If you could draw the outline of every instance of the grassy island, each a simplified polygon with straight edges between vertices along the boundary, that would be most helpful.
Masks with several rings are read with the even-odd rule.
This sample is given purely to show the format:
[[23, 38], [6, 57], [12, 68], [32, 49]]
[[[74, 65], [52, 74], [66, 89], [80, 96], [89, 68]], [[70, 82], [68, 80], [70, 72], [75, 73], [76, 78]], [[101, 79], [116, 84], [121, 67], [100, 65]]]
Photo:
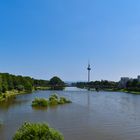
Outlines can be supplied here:
[[64, 97], [58, 97], [58, 95], [56, 94], [54, 94], [50, 96], [49, 99], [41, 98], [35, 98], [33, 102], [32, 100], [32, 107], [44, 107], [57, 105], [62, 104], [70, 103], [72, 102]]
[[49, 127], [46, 123], [41, 124], [39, 123], [29, 123], [25, 122], [21, 127], [15, 134], [13, 138], [13, 140], [64, 140], [63, 135], [61, 133], [54, 129]]

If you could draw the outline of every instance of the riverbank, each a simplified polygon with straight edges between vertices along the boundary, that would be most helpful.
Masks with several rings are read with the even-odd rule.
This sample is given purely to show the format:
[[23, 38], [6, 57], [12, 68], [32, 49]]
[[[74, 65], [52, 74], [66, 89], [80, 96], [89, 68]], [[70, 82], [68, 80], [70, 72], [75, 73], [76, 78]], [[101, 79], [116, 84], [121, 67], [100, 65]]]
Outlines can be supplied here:
[[[99, 89], [98, 91], [102, 91], [113, 92], [122, 92], [132, 94], [140, 95], [140, 91], [131, 91], [124, 89]], [[92, 88], [90, 88], [90, 91], [97, 91], [96, 89]], [[88, 88], [83, 88], [86, 89], [88, 90]]]
[[131, 94], [135, 94], [140, 95], [140, 91], [131, 91], [124, 89], [106, 89], [103, 91], [114, 92], [122, 92]]
[[16, 95], [25, 94], [28, 92], [24, 91], [13, 90], [11, 91], [6, 91], [6, 93], [2, 93], [0, 96], [0, 102], [6, 101], [8, 98], [16, 96]]
[[131, 91], [124, 89], [118, 91], [127, 93], [140, 95], [140, 91]]
[[52, 88], [50, 87], [36, 87], [35, 91], [36, 90], [50, 90]]
[[24, 94], [32, 93], [33, 91], [42, 90], [51, 90], [51, 87], [47, 87], [49, 86], [45, 87], [38, 87], [34, 88], [31, 92], [24, 91], [26, 90], [22, 91], [14, 90], [10, 91], [6, 91], [6, 93], [2, 93], [0, 96], [0, 102], [5, 101], [9, 98], [15, 96], [19, 95]]
[[15, 96], [23, 94], [31, 93], [36, 90], [48, 90], [51, 88], [47, 87], [36, 87], [36, 89], [34, 89], [30, 92], [24, 91], [26, 90], [22, 91], [14, 90], [10, 91], [6, 91], [6, 93], [2, 93], [0, 96], [0, 102], [5, 101], [9, 98]]

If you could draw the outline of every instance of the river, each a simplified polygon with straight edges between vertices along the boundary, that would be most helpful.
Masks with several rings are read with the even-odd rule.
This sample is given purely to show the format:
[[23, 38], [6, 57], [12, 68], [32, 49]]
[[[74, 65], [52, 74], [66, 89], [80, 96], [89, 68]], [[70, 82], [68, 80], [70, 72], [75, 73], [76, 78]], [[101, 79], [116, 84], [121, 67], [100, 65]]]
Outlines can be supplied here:
[[[47, 122], [50, 126], [55, 128], [59, 130], [64, 136], [66, 140], [140, 140], [140, 96], [136, 95], [118, 92], [98, 92], [83, 90], [75, 88], [67, 88], [63, 91], [37, 91], [31, 94], [18, 95], [15, 99], [11, 99], [7, 102], [3, 104], [0, 104], [0, 121], [3, 123], [0, 126], [0, 140], [12, 140], [12, 137], [17, 129], [21, 126], [22, 123], [26, 121], [35, 122]], [[48, 98], [52, 93], [56, 93], [59, 95], [64, 96], [70, 99], [74, 103], [64, 105], [60, 105], [56, 107], [50, 107], [46, 109], [32, 109], [31, 104], [32, 100], [36, 97], [44, 97]]]

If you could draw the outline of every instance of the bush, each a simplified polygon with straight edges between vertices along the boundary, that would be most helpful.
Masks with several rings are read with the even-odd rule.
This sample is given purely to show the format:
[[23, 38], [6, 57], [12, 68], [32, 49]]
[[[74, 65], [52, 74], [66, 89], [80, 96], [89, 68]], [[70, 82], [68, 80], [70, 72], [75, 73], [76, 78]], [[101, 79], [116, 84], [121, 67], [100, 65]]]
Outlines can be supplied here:
[[56, 94], [54, 94], [50, 96], [49, 99], [49, 105], [57, 105], [58, 103], [58, 95]]
[[56, 94], [54, 94], [49, 97], [53, 97], [57, 99], [58, 99], [58, 95]]
[[6, 94], [3, 94], [2, 97], [5, 98], [6, 98]]
[[66, 99], [65, 97], [60, 97], [59, 104], [62, 104], [71, 103], [71, 101]]
[[44, 124], [36, 123], [29, 123], [25, 122], [19, 130], [18, 130], [13, 138], [13, 140], [64, 140], [63, 136], [59, 132], [54, 129], [49, 127], [47, 124], [43, 123]]
[[61, 104], [71, 103], [72, 102], [64, 97], [60, 97], [60, 99], [57, 94], [54, 94], [49, 97], [49, 101], [43, 98], [34, 98], [36, 99], [32, 102], [32, 106], [35, 107], [45, 107], [49, 105], [52, 106], [56, 105]]
[[35, 107], [47, 107], [48, 105], [48, 101], [44, 98], [35, 98], [34, 102], [33, 100], [32, 102], [32, 106]]

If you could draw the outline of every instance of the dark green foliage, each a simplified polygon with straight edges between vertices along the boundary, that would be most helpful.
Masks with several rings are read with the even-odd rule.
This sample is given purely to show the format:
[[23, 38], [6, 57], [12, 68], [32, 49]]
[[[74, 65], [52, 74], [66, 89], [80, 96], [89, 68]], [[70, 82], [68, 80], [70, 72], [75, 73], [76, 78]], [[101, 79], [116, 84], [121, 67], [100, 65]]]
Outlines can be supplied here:
[[140, 83], [137, 79], [133, 79], [135, 80], [128, 81], [126, 85], [126, 90], [129, 91], [133, 91], [140, 92]]
[[[65, 84], [64, 83], [61, 79], [57, 77], [53, 77], [50, 81], [44, 80], [40, 80], [34, 79], [30, 77], [17, 76], [11, 74], [5, 73], [0, 73], [0, 94], [4, 93], [8, 92], [6, 91], [16, 90], [22, 93], [23, 90], [23, 92], [27, 92], [29, 93], [33, 91], [35, 88], [36, 90], [40, 88], [43, 89], [52, 89], [56, 90], [56, 89], [58, 90], [63, 89]], [[41, 88], [42, 87], [44, 88]]]
[[34, 102], [33, 100], [32, 102], [32, 106], [35, 107], [47, 107], [48, 106], [48, 102], [47, 99], [43, 98], [35, 98]]
[[28, 80], [24, 85], [25, 90], [28, 92], [32, 92], [33, 86]]
[[2, 76], [0, 74], [0, 95], [2, 92]]
[[51, 78], [49, 82], [49, 86], [50, 86], [52, 90], [63, 90], [65, 86], [65, 84], [60, 78], [55, 76], [56, 77]]
[[19, 92], [24, 90], [24, 86], [22, 85], [17, 85], [16, 89], [19, 91]]
[[5, 73], [0, 73], [0, 93], [5, 93], [7, 91], [14, 90], [18, 90], [19, 92], [21, 91], [32, 92], [32, 90], [37, 86], [41, 86], [39, 87], [45, 86], [43, 87], [48, 86], [48, 81], [44, 80], [37, 80], [30, 77], [16, 76], [11, 74]]
[[44, 124], [36, 123], [26, 123], [28, 122], [24, 123], [20, 129], [18, 130], [13, 138], [13, 140], [64, 140], [63, 136], [59, 132], [54, 129], [49, 127], [47, 124], [43, 123]]
[[118, 82], [109, 81], [105, 80], [101, 80], [103, 81], [93, 81], [95, 82], [91, 81], [90, 83], [86, 82], [81, 82], [73, 83], [73, 85], [78, 87], [81, 88], [91, 88], [106, 89], [117, 89], [118, 87]]
[[48, 87], [49, 85], [49, 81], [45, 80], [38, 80], [34, 79], [34, 86], [37, 87]]

